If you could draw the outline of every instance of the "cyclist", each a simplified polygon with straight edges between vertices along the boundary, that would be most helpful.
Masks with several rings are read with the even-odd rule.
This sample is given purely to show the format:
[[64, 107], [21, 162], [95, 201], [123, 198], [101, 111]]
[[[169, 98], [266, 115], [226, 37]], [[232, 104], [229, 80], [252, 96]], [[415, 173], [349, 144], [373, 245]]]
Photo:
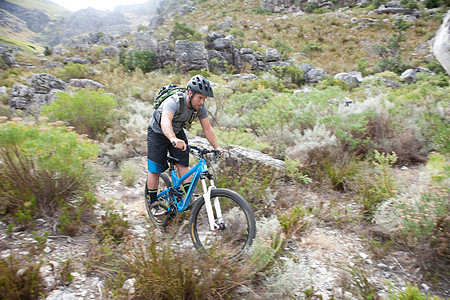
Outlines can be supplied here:
[[[208, 118], [208, 113], [204, 104], [207, 97], [214, 97], [212, 88], [208, 80], [201, 75], [197, 75], [192, 77], [188, 83], [186, 92], [182, 94], [175, 94], [165, 100], [161, 104], [155, 111], [150, 121], [148, 128], [147, 142], [148, 150], [148, 173], [147, 184], [148, 192], [146, 196], [149, 205], [157, 200], [157, 192], [159, 181], [159, 174], [168, 169], [167, 158], [167, 151], [172, 156], [180, 160], [176, 165], [180, 177], [189, 172], [189, 153], [186, 151], [188, 142], [187, 137], [183, 129], [189, 123], [197, 116], [207, 139], [214, 149], [222, 151], [219, 146], [216, 136]], [[192, 179], [188, 177], [183, 184], [184, 191], [187, 191]], [[156, 215], [163, 212], [156, 206], [151, 212]]]

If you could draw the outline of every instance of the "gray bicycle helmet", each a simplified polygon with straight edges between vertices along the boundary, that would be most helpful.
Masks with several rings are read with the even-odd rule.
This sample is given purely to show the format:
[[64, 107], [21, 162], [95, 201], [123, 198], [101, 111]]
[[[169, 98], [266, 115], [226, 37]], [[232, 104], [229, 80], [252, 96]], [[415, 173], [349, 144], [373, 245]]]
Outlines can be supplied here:
[[192, 77], [188, 83], [187, 88], [191, 90], [195, 93], [200, 93], [207, 97], [214, 97], [213, 92], [213, 91], [208, 80], [202, 76], [201, 75], [197, 75], [193, 77]]

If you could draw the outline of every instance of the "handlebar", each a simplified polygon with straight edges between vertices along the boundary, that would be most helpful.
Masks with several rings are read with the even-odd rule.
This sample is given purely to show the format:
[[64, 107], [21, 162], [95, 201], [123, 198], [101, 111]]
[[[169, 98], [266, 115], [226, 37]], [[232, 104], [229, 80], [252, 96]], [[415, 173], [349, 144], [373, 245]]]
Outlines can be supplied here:
[[[202, 148], [194, 145], [187, 145], [187, 147], [186, 151], [187, 151], [192, 154], [201, 158], [203, 158], [203, 156], [207, 154], [212, 153], [214, 154], [214, 158], [219, 158], [221, 155], [221, 151], [219, 150]], [[173, 146], [175, 146], [175, 143], [172, 143]]]
[[188, 150], [190, 154], [196, 155], [201, 158], [203, 158], [203, 156], [209, 153], [213, 153], [214, 154], [214, 158], [219, 158], [221, 155], [221, 151], [219, 150], [202, 148], [197, 146], [192, 145], [188, 145]]

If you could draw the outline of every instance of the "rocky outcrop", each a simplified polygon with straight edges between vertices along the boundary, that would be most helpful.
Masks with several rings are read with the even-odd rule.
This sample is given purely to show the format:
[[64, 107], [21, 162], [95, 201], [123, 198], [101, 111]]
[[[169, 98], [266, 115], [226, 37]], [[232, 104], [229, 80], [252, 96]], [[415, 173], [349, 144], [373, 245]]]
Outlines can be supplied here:
[[175, 41], [175, 51], [176, 65], [180, 66], [184, 71], [198, 70], [205, 69], [209, 70], [208, 61], [208, 53], [203, 42], [199, 41], [180, 41]]
[[65, 91], [66, 83], [52, 75], [44, 73], [41, 74], [33, 74], [30, 80], [31, 86], [29, 86], [18, 84], [14, 85], [10, 94], [9, 105], [12, 109], [16, 109], [27, 110], [33, 112], [38, 112], [42, 106], [47, 105], [56, 100], [56, 92]]
[[328, 76], [326, 72], [323, 70], [306, 63], [301, 64], [301, 69], [303, 72], [304, 80], [308, 83], [317, 83], [322, 80], [322, 78]]
[[150, 29], [154, 29], [159, 27], [164, 24], [164, 18], [163, 18], [159, 15], [154, 15], [150, 17], [148, 28]]
[[351, 72], [347, 73], [340, 73], [335, 75], [334, 78], [337, 79], [341, 80], [345, 82], [349, 85], [350, 88], [354, 88], [359, 86], [362, 81], [362, 76], [361, 72]]
[[[265, 166], [274, 169], [274, 171], [283, 171], [285, 167], [284, 162], [281, 160], [276, 159], [268, 155], [261, 152], [243, 147], [233, 145], [227, 150], [225, 155], [225, 159], [229, 161], [233, 161], [237, 163], [244, 161], [252, 164], [256, 164]], [[190, 144], [206, 148], [210, 148], [210, 144], [206, 139], [196, 136], [189, 140]]]
[[432, 51], [434, 55], [439, 62], [447, 72], [450, 76], [450, 9], [446, 15], [444, 19], [442, 24], [436, 34], [432, 42]]
[[105, 86], [102, 84], [93, 80], [89, 79], [70, 79], [69, 81], [69, 85], [71, 86], [83, 88], [89, 87], [93, 87], [99, 89], [105, 89]]
[[417, 74], [416, 70], [412, 69], [408, 69], [402, 73], [401, 76], [401, 77], [405, 83], [410, 84], [415, 83], [417, 80]]
[[302, 1], [282, 0], [264, 0], [260, 2], [260, 8], [263, 10], [267, 10], [273, 13], [288, 12], [292, 12], [299, 11], [300, 9], [300, 2]]
[[6, 66], [11, 67], [18, 66], [18, 64], [17, 64], [13, 50], [8, 48], [2, 47], [0, 47], [0, 65], [5, 64]]
[[400, 1], [392, 1], [384, 4], [379, 7], [375, 10], [375, 13], [380, 14], [404, 14], [411, 15], [415, 17], [419, 17], [419, 12], [417, 9], [413, 9], [405, 7], [404, 7]]

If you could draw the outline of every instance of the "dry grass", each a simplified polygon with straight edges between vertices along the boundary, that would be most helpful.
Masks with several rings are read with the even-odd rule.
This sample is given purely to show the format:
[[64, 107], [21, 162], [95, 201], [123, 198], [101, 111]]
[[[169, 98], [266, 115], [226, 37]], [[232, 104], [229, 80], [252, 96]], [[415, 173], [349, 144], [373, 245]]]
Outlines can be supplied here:
[[[260, 44], [270, 46], [277, 39], [288, 42], [293, 49], [294, 56], [297, 61], [310, 61], [317, 67], [322, 68], [330, 74], [353, 71], [357, 67], [356, 60], [365, 58], [372, 68], [379, 59], [371, 49], [374, 44], [385, 44], [387, 38], [391, 33], [395, 19], [393, 15], [381, 15], [373, 14], [365, 16], [370, 10], [355, 8], [341, 12], [336, 11], [319, 14], [306, 14], [298, 16], [287, 14], [257, 14], [253, 12], [260, 7], [257, 2], [248, 3], [244, 1], [228, 1], [221, 3], [206, 1], [196, 6], [197, 10], [193, 14], [203, 17], [196, 19], [196, 24], [192, 24], [192, 13], [184, 16], [166, 20], [167, 27], [157, 30], [156, 36], [164, 37], [169, 34], [175, 21], [186, 24], [197, 30], [208, 25], [210, 30], [227, 34], [216, 27], [229, 17], [235, 28], [242, 30], [245, 35], [241, 38], [243, 47], [248, 46], [250, 41], [256, 41]], [[417, 46], [426, 45], [439, 27], [441, 22], [441, 13], [429, 14], [416, 21], [411, 21], [412, 25], [405, 33], [406, 40], [402, 45], [403, 55], [406, 63], [413, 63], [424, 60], [424, 54], [413, 55]], [[308, 54], [306, 50], [308, 44], [320, 44], [323, 51], [318, 51]], [[372, 21], [362, 20], [364, 18], [373, 20]], [[357, 21], [352, 21], [353, 17]]]

